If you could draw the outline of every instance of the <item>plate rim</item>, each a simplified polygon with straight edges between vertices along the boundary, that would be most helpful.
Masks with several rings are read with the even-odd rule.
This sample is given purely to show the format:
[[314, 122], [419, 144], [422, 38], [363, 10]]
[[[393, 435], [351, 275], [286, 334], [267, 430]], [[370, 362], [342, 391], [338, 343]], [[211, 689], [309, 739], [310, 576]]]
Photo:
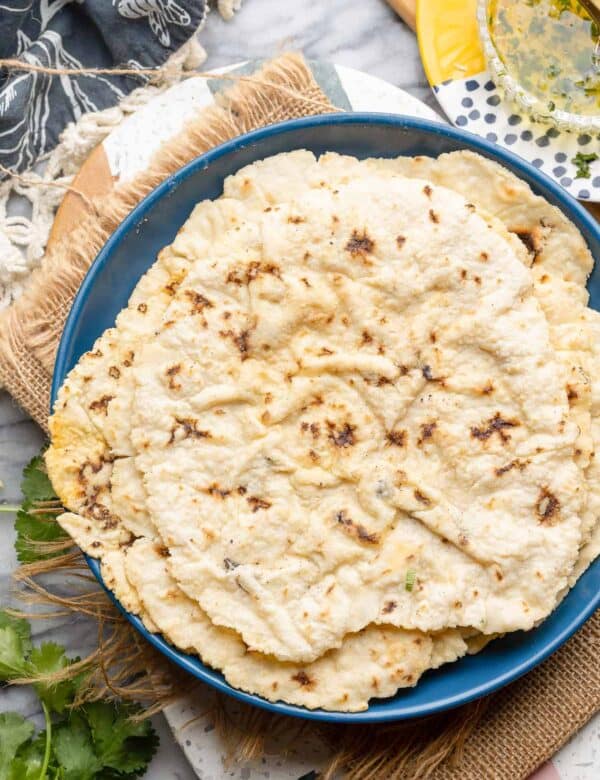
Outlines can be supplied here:
[[[67, 366], [71, 341], [74, 337], [80, 311], [91, 292], [97, 275], [109, 262], [114, 248], [144, 217], [151, 208], [181, 182], [237, 149], [282, 133], [334, 124], [379, 124], [446, 137], [475, 148], [486, 156], [508, 165], [550, 191], [579, 229], [584, 228], [600, 246], [600, 226], [579, 202], [549, 177], [515, 154], [476, 135], [436, 121], [396, 114], [368, 112], [326, 114], [289, 120], [255, 130], [230, 140], [195, 158], [166, 179], [154, 189], [126, 216], [106, 242], [90, 266], [74, 299], [65, 324], [57, 352], [51, 387], [51, 408], [54, 403], [60, 386], [69, 370]], [[150, 633], [139, 618], [126, 610], [105, 585], [101, 576], [99, 561], [85, 555], [86, 562], [100, 584], [120, 611], [142, 636], [169, 660], [213, 687], [244, 702], [276, 713], [325, 722], [368, 723], [397, 721], [434, 714], [465, 704], [495, 691], [522, 676], [545, 660], [579, 629], [600, 605], [600, 590], [569, 620], [567, 625], [538, 651], [510, 669], [475, 687], [451, 696], [442, 696], [434, 703], [408, 706], [401, 703], [391, 712], [385, 710], [350, 712], [311, 710], [282, 702], [273, 702], [235, 688], [227, 683], [220, 673], [204, 665], [200, 659], [177, 650], [160, 635]], [[579, 581], [600, 570], [600, 560], [596, 560]]]

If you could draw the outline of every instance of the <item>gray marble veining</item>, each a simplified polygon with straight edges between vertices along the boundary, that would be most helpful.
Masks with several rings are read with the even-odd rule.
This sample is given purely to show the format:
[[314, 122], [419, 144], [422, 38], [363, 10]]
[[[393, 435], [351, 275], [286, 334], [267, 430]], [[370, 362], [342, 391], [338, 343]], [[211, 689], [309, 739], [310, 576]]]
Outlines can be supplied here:
[[415, 36], [383, 0], [309, 0], [305, 3], [294, 0], [246, 0], [234, 23], [227, 23], [212, 13], [200, 38], [208, 53], [206, 68], [215, 68], [248, 58], [257, 59], [271, 57], [285, 50], [302, 50], [308, 58], [325, 59], [362, 70], [405, 89], [416, 97], [439, 110], [427, 83], [419, 57]]

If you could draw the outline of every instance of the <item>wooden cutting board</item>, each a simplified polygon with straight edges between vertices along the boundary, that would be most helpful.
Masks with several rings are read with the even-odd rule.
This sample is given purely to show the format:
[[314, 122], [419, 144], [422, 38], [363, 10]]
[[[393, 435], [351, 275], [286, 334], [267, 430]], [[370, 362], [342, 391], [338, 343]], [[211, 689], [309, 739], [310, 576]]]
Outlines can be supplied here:
[[[100, 197], [108, 194], [114, 186], [114, 181], [104, 147], [100, 143], [85, 161], [73, 181], [71, 187], [90, 198]], [[88, 208], [82, 199], [72, 192], [67, 192], [62, 200], [55, 217], [48, 240], [48, 247], [72, 230], [88, 212]]]

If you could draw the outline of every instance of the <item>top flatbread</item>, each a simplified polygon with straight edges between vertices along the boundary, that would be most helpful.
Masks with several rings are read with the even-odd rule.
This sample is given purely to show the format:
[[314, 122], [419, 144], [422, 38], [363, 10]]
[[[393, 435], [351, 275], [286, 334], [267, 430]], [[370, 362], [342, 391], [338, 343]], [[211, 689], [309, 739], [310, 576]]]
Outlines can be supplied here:
[[[149, 631], [160, 631], [185, 652], [197, 652], [205, 662], [221, 670], [232, 685], [274, 701], [281, 699], [303, 706], [353, 711], [367, 708], [369, 698], [391, 695], [401, 688], [415, 685], [423, 671], [454, 660], [465, 653], [468, 648], [459, 631], [447, 630], [433, 636], [386, 626], [372, 626], [345, 641], [340, 649], [309, 665], [282, 664], [274, 658], [251, 652], [235, 632], [213, 625], [200, 607], [185, 596], [167, 571], [163, 543], [154, 539], [156, 533], [145, 506], [145, 492], [133, 458], [128, 425], [133, 387], [131, 372], [140, 344], [152, 334], [174, 293], [185, 277], [190, 262], [165, 249], [152, 269], [140, 280], [127, 308], [119, 315], [115, 329], [109, 329], [83, 357], [61, 389], [51, 421], [52, 444], [46, 455], [49, 472], [65, 504], [79, 512], [66, 512], [58, 519], [85, 552], [100, 559], [103, 579], [125, 608], [141, 617]], [[241, 208], [222, 200], [217, 205], [202, 203], [181, 233], [192, 229], [201, 259], [200, 235], [210, 244], [216, 231], [221, 233], [240, 221]]]
[[[474, 625], [488, 633], [530, 627], [549, 612], [573, 565], [580, 540], [582, 482], [572, 459], [576, 432], [570, 423], [563, 371], [551, 352], [547, 324], [532, 293], [532, 278], [512, 249], [466, 201], [447, 189], [395, 176], [378, 183], [375, 173], [332, 189], [310, 189], [298, 202], [266, 209], [256, 224], [261, 239], [224, 253], [214, 244], [206, 263], [194, 265], [165, 315], [165, 324], [153, 343], [145, 346], [134, 371], [137, 385], [133, 438], [149, 495], [149, 509], [171, 554], [171, 569], [183, 590], [206, 610], [214, 622], [237, 629], [249, 645], [285, 660], [311, 660], [375, 619], [425, 631], [456, 625]], [[173, 244], [175, 252], [193, 251], [193, 235]], [[177, 370], [177, 388], [168, 385], [172, 371]], [[415, 588], [404, 587], [415, 571]]]

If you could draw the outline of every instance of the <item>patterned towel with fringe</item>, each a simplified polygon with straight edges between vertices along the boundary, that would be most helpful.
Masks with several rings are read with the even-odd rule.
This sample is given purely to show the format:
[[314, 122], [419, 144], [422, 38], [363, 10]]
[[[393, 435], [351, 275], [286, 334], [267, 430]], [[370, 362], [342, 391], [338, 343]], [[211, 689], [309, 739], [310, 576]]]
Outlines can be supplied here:
[[[206, 0], [89, 0], [84, 4], [73, 2], [35, 0], [29, 3], [17, 3], [0, 6], [0, 57], [19, 59], [42, 69], [66, 67], [75, 69], [88, 68], [106, 69], [123, 65], [133, 68], [159, 67], [195, 33], [204, 22], [207, 10]], [[77, 120], [82, 114], [111, 107], [140, 84], [138, 80], [126, 75], [89, 74], [75, 80], [67, 78], [56, 79], [41, 70], [26, 72], [14, 71], [4, 75], [0, 89], [0, 158], [4, 166], [18, 172], [28, 169], [43, 155], [56, 145], [60, 133], [68, 122]]]
[[[72, 0], [35, 0], [0, 4], [0, 311], [21, 295], [30, 274], [42, 258], [56, 209], [74, 175], [90, 152], [127, 115], [181, 78], [182, 72], [200, 67], [206, 56], [196, 36], [207, 18], [209, 0], [87, 0], [83, 3]], [[162, 69], [163, 77], [141, 86], [145, 79], [127, 74], [88, 73], [74, 79], [53, 73], [61, 69], [109, 70], [116, 67], [132, 70]], [[224, 19], [231, 19], [243, 0], [215, 0], [214, 4]]]

